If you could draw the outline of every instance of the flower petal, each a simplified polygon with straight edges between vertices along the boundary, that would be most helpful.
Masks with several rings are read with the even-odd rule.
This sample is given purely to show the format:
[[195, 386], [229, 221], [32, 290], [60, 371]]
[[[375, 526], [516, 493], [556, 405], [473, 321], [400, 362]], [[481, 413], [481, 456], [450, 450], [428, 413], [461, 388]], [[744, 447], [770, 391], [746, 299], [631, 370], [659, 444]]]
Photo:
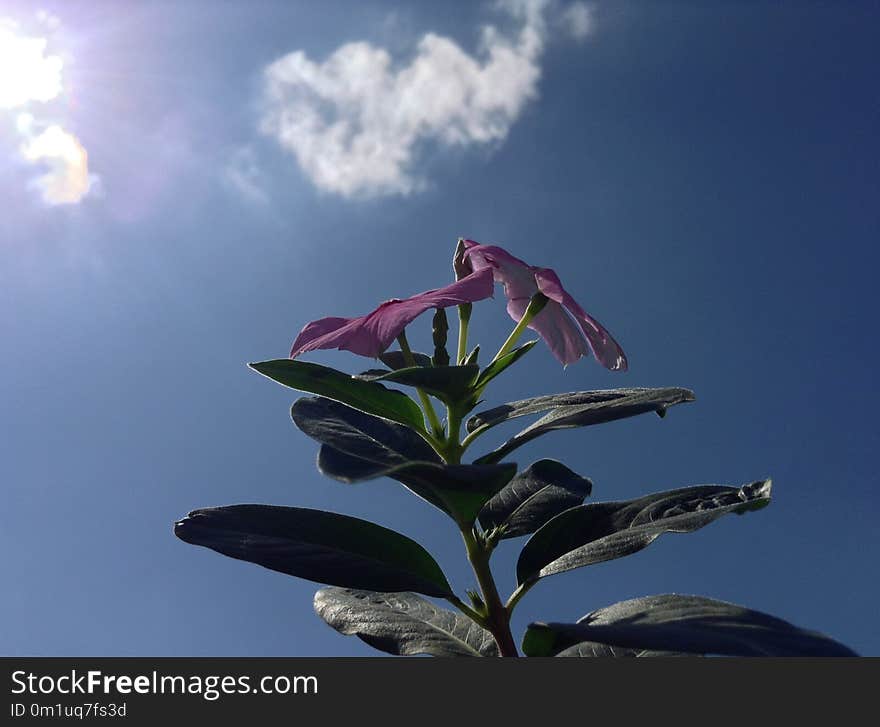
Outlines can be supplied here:
[[387, 349], [411, 321], [427, 310], [478, 301], [493, 295], [493, 276], [487, 269], [478, 271], [443, 288], [427, 291], [403, 300], [386, 301], [368, 315], [355, 318], [330, 317], [311, 322], [304, 327], [294, 342], [289, 357], [295, 358], [305, 352], [320, 349], [339, 349], [374, 358]]
[[604, 366], [612, 370], [626, 370], [628, 365], [624, 352], [606, 329], [597, 321], [586, 313], [563, 288], [556, 273], [550, 269], [531, 266], [498, 246], [482, 245], [472, 240], [464, 240], [467, 256], [475, 270], [492, 269], [495, 280], [503, 285], [508, 302], [507, 310], [513, 320], [520, 321], [533, 295], [540, 291], [551, 300], [528, 326], [541, 335], [556, 358], [566, 366], [591, 353]]
[[581, 357], [590, 355], [591, 351], [578, 323], [561, 305], [554, 300], [550, 300], [528, 325], [542, 337], [556, 359], [565, 366], [577, 362]]
[[308, 323], [301, 331], [293, 343], [289, 358], [293, 359], [307, 351], [324, 348], [337, 348], [336, 342], [343, 343], [349, 339], [352, 327], [357, 325], [365, 317], [357, 318], [328, 317]]
[[539, 292], [535, 279], [534, 268], [498, 246], [482, 245], [471, 240], [465, 240], [464, 244], [468, 248], [466, 254], [475, 270], [492, 269], [495, 281], [503, 285], [508, 304], [507, 309], [510, 316], [518, 323], [533, 295]]
[[535, 279], [539, 290], [573, 316], [579, 326], [583, 336], [596, 358], [602, 365], [611, 370], [627, 370], [628, 364], [626, 357], [622, 349], [607, 330], [596, 320], [585, 312], [581, 307], [564, 289], [557, 275], [553, 270], [544, 268], [536, 270]]

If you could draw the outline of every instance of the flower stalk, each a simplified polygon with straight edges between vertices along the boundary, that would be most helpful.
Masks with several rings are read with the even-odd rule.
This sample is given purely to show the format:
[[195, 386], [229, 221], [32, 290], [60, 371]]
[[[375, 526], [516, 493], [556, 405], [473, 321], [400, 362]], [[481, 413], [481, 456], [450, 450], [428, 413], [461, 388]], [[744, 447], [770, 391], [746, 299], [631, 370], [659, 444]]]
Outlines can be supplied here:
[[[434, 436], [440, 439], [444, 438], [444, 429], [438, 418], [431, 402], [428, 396], [421, 388], [416, 388], [417, 392], [423, 407]], [[405, 334], [403, 331], [398, 335], [397, 340], [403, 354], [404, 359], [408, 366], [413, 367], [417, 366], [411, 349]]]
[[470, 302], [458, 306], [459, 324], [459, 333], [456, 362], [461, 366], [467, 355], [467, 347], [469, 323], [473, 306]]
[[541, 312], [546, 305], [549, 299], [541, 293], [536, 293], [530, 300], [525, 312], [493, 359], [493, 363], [511, 351], [514, 347], [519, 338], [528, 326], [531, 321]]

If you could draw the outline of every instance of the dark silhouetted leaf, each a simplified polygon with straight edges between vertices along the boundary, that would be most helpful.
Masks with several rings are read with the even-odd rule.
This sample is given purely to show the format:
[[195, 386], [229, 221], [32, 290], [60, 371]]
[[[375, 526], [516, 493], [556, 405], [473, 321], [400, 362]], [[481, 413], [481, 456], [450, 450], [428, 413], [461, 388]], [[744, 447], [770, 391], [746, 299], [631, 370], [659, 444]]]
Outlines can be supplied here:
[[305, 397], [296, 401], [291, 408], [291, 415], [294, 422], [304, 433], [321, 443], [327, 444], [348, 454], [388, 466], [414, 461], [441, 462], [440, 457], [425, 440], [409, 428], [363, 412], [323, 397]]
[[660, 396], [667, 396], [666, 392], [683, 391], [689, 395], [688, 401], [693, 400], [693, 393], [688, 390], [674, 389], [623, 388], [617, 389], [571, 392], [545, 395], [508, 403], [475, 414], [467, 422], [467, 431], [472, 432], [479, 428], [497, 425], [511, 419], [529, 415], [538, 414], [565, 407], [611, 403], [622, 400], [626, 403], [628, 397], [633, 397], [655, 393]]
[[319, 453], [318, 466], [323, 473], [340, 481], [352, 483], [388, 475], [448, 514], [461, 524], [470, 526], [487, 500], [511, 480], [516, 471], [516, 465], [512, 463], [496, 465], [446, 465], [429, 445], [411, 430], [383, 419], [377, 418], [328, 399], [305, 397], [294, 403], [291, 412], [295, 424], [305, 433], [324, 445]]
[[286, 359], [279, 359], [248, 364], [257, 372], [285, 386], [338, 401], [366, 413], [385, 418], [418, 430], [425, 428], [423, 414], [417, 403], [401, 392], [390, 390], [379, 384], [355, 378], [334, 369], [316, 364]]
[[556, 657], [577, 658], [628, 658], [651, 657], [694, 657], [699, 655], [680, 652], [662, 651], [639, 649], [631, 649], [590, 642], [582, 642], [561, 651], [555, 655]]
[[346, 483], [353, 483], [386, 476], [396, 480], [416, 494], [448, 514], [465, 527], [472, 525], [483, 505], [496, 493], [507, 484], [516, 472], [516, 465], [512, 463], [496, 465], [450, 465], [433, 462], [413, 461], [401, 463], [368, 461], [345, 453], [325, 444], [319, 450], [318, 467], [323, 474]]
[[517, 361], [535, 346], [538, 340], [534, 340], [528, 342], [517, 348], [511, 351], [497, 360], [489, 364], [480, 374], [475, 385], [479, 388], [485, 387], [489, 382]]
[[626, 556], [646, 547], [664, 532], [693, 532], [727, 513], [741, 513], [763, 507], [770, 501], [771, 480], [762, 480], [739, 488], [713, 485], [690, 487], [654, 494], [631, 501], [589, 504], [572, 508], [556, 516], [539, 529], [523, 548], [517, 564], [517, 576], [520, 584], [588, 565]]
[[633, 416], [648, 412], [664, 412], [669, 406], [694, 400], [694, 394], [687, 389], [675, 388], [657, 389], [623, 389], [603, 391], [577, 392], [539, 397], [511, 403], [478, 413], [467, 421], [468, 432], [483, 431], [509, 419], [550, 410], [547, 414], [507, 441], [501, 447], [477, 460], [483, 464], [499, 461], [513, 450], [537, 437], [554, 430], [588, 426]]
[[374, 382], [381, 381], [416, 387], [435, 396], [445, 403], [452, 404], [461, 401], [467, 397], [479, 373], [479, 367], [475, 365], [467, 366], [438, 366], [429, 368], [418, 366], [409, 368], [399, 369], [377, 377], [369, 376], [365, 379]]
[[579, 505], [591, 493], [592, 485], [590, 480], [577, 474], [556, 460], [544, 459], [536, 462], [517, 475], [485, 505], [479, 516], [480, 523], [485, 531], [504, 525], [502, 538], [510, 538], [532, 533], [553, 517], [570, 508]]
[[[388, 351], [379, 355], [379, 360], [386, 365], [389, 369], [396, 370], [410, 367], [403, 352], [398, 350]], [[414, 362], [417, 366], [428, 367], [432, 366], [432, 361], [430, 357], [424, 353], [412, 352]]]
[[440, 657], [499, 657], [497, 644], [490, 633], [463, 615], [441, 608], [412, 593], [378, 593], [370, 591], [335, 588], [326, 588], [316, 592], [314, 604], [317, 614], [334, 629], [346, 635], [355, 635], [378, 650], [395, 655], [427, 654]]
[[781, 619], [736, 605], [703, 597], [667, 594], [624, 601], [588, 614], [574, 624], [530, 624], [523, 640], [523, 651], [529, 656], [550, 656], [560, 653], [581, 642], [589, 642], [627, 648], [738, 656], [858, 656], [852, 650], [822, 634], [799, 628]]
[[412, 431], [388, 421], [368, 415], [336, 402], [320, 398], [303, 398], [294, 403], [291, 411], [294, 422], [304, 432], [326, 446], [319, 455], [319, 468], [324, 474], [345, 482], [355, 482], [387, 475], [401, 482], [414, 492], [447, 513], [460, 524], [470, 526], [487, 500], [509, 481], [516, 471], [516, 465], [512, 463], [488, 466], [468, 465], [444, 465], [433, 449]]
[[230, 557], [255, 563], [270, 569], [316, 582], [345, 587], [385, 591], [409, 590], [433, 596], [444, 597], [451, 594], [451, 589], [439, 565], [423, 547], [404, 535], [364, 520], [334, 513], [311, 509], [247, 504], [196, 510], [175, 524], [175, 535], [186, 542], [207, 547]]

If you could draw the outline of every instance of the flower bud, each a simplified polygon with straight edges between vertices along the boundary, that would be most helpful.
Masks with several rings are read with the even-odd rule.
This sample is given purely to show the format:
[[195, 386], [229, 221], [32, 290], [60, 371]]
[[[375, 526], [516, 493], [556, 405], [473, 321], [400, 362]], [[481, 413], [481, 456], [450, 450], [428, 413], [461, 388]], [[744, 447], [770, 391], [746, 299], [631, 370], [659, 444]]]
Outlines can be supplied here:
[[453, 260], [453, 269], [457, 280], [460, 280], [473, 272], [472, 264], [465, 254], [467, 250], [464, 239], [459, 237]]

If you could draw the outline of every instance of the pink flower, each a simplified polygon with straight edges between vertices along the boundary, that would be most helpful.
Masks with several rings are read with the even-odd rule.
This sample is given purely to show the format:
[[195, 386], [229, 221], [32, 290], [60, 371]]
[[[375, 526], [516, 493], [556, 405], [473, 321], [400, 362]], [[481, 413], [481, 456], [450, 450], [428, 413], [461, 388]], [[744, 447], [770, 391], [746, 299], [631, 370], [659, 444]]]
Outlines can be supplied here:
[[556, 358], [566, 366], [591, 353], [605, 367], [612, 370], [627, 370], [627, 362], [624, 352], [606, 329], [597, 321], [586, 313], [564, 289], [556, 273], [550, 269], [531, 266], [497, 246], [482, 245], [471, 240], [465, 240], [466, 254], [475, 272], [492, 269], [495, 281], [502, 283], [508, 300], [507, 311], [516, 322], [521, 319], [532, 297], [539, 292], [549, 299], [545, 306], [528, 325], [543, 338]]
[[294, 341], [289, 357], [293, 359], [305, 352], [320, 349], [339, 349], [374, 358], [386, 350], [413, 320], [428, 309], [441, 308], [478, 301], [492, 296], [494, 287], [492, 273], [487, 269], [475, 272], [443, 288], [427, 291], [403, 300], [393, 299], [385, 302], [369, 314], [355, 318], [328, 317], [307, 324]]

